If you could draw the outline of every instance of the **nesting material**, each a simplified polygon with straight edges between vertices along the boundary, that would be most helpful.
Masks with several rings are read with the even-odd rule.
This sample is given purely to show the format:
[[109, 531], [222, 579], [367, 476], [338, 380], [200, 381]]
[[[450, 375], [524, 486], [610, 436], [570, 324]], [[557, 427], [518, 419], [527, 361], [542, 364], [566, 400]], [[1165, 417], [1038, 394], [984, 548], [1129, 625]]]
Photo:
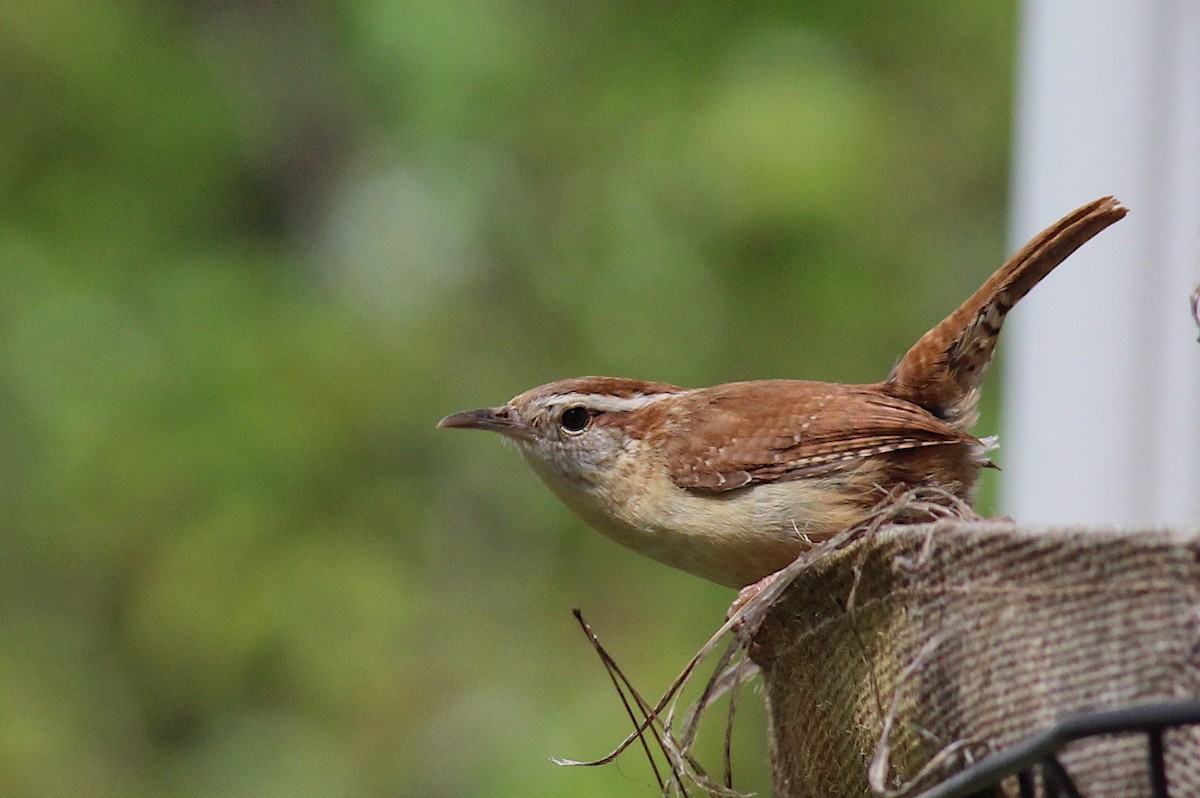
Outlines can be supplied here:
[[[914, 794], [969, 764], [1075, 712], [1200, 697], [1200, 530], [1187, 533], [1158, 530], [1030, 529], [1003, 522], [946, 520], [933, 523], [868, 529], [804, 557], [739, 612], [748, 620], [751, 657], [762, 667], [771, 714], [774, 791], [777, 796], [849, 796]], [[1135, 736], [1117, 736], [1074, 742], [1060, 758], [1087, 796], [1143, 796], [1150, 790], [1145, 773], [1145, 740]], [[1167, 733], [1167, 772], [1173, 795], [1200, 795], [1200, 731], [1187, 727]]]

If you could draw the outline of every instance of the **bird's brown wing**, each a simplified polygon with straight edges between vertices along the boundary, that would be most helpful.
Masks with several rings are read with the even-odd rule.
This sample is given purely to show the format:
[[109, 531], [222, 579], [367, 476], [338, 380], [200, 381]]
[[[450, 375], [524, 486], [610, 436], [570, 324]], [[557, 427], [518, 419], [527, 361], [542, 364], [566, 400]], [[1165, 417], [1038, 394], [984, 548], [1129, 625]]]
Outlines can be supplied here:
[[698, 391], [674, 405], [657, 446], [661, 446], [674, 482], [681, 487], [700, 492], [717, 493], [736, 489], [754, 482], [768, 482], [836, 470], [858, 459], [891, 451], [930, 446], [979, 442], [973, 437], [959, 431], [914, 404], [882, 394], [872, 386], [850, 386], [812, 382], [779, 380], [728, 384]]

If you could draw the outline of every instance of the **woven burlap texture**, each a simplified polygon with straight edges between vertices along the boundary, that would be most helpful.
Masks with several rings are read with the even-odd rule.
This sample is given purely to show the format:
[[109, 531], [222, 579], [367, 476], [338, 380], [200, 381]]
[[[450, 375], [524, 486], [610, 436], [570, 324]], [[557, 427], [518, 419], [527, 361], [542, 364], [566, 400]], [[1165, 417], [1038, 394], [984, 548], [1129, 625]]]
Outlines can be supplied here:
[[[854, 796], [915, 793], [968, 764], [1074, 712], [1200, 697], [1200, 532], [1028, 529], [1001, 522], [941, 522], [907, 527], [888, 527], [850, 542], [806, 566], [779, 597], [756, 634], [752, 655], [763, 667], [771, 715], [774, 788], [776, 796]], [[1113, 736], [1072, 743], [1060, 757], [1086, 796], [1142, 796], [1148, 794], [1143, 736]], [[1200, 736], [1190, 727], [1167, 734], [1167, 765], [1173, 795], [1200, 795]]]

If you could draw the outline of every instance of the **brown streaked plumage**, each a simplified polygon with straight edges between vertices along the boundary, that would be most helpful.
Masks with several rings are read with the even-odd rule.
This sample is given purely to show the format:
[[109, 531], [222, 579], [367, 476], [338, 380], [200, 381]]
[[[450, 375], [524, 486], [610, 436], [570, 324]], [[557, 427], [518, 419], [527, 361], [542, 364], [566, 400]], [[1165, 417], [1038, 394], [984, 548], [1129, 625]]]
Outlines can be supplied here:
[[811, 541], [823, 539], [864, 519], [883, 496], [899, 486], [933, 485], [969, 503], [980, 469], [989, 465], [986, 444], [967, 431], [975, 419], [979, 388], [1006, 314], [1039, 281], [1086, 241], [1127, 213], [1117, 201], [1109, 196], [1083, 206], [1039, 235], [1017, 253], [956, 311], [920, 339], [904, 356], [883, 383], [848, 385], [792, 380], [737, 382], [699, 389], [611, 377], [582, 377], [551, 383], [520, 394], [505, 406], [456, 414], [443, 419], [438, 426], [495, 430], [513, 441], [542, 480], [585, 521], [626, 546], [665, 563], [735, 588], [750, 584], [786, 565]]
[[661, 413], [671, 421], [658, 427], [660, 434], [655, 442], [665, 454], [673, 481], [681, 487], [711, 493], [733, 490], [751, 484], [834, 472], [847, 460], [885, 454], [889, 452], [932, 446], [950, 447], [979, 446], [979, 441], [947, 424], [916, 405], [879, 392], [874, 386], [854, 386], [790, 380], [766, 380], [728, 384], [694, 391], [665, 407], [661, 404], [643, 409], [642, 414]]
[[977, 418], [978, 390], [991, 359], [1004, 319], [1013, 306], [1058, 265], [1091, 238], [1126, 215], [1128, 210], [1110, 195], [1082, 206], [1036, 236], [1016, 253], [955, 311], [927, 333], [906, 353], [880, 388], [888, 394], [910, 400], [961, 428], [970, 427]]

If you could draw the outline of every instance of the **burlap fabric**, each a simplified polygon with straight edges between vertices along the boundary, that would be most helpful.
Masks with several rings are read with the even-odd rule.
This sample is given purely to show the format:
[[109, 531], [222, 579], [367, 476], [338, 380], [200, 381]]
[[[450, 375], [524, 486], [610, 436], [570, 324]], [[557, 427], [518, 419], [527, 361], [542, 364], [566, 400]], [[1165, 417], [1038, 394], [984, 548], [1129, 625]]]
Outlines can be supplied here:
[[[774, 791], [777, 796], [864, 796], [883, 792], [914, 794], [966, 765], [1074, 712], [1200, 696], [1200, 532], [1031, 530], [1000, 522], [945, 522], [885, 529], [851, 542], [806, 567], [771, 607], [751, 654], [763, 666], [772, 720]], [[1072, 743], [1061, 758], [1086, 796], [1147, 796], [1144, 737], [1114, 736]], [[1173, 796], [1200, 796], [1200, 734], [1190, 727], [1167, 734], [1167, 770]]]

